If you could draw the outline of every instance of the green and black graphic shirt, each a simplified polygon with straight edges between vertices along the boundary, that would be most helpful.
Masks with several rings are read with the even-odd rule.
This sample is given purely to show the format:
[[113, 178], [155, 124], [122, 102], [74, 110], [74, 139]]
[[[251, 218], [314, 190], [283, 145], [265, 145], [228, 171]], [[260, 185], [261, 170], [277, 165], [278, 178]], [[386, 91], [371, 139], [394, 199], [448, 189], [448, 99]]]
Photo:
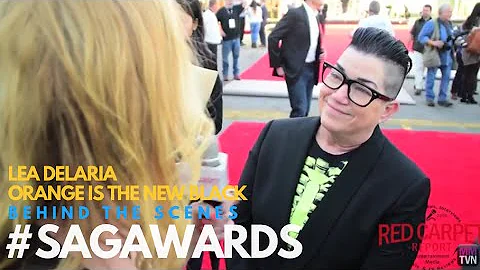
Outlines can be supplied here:
[[[336, 179], [346, 167], [348, 162], [349, 153], [341, 155], [332, 155], [322, 150], [314, 138], [308, 154], [305, 160], [304, 166], [297, 187], [293, 202], [290, 218], [290, 224], [299, 225], [302, 229], [308, 220], [310, 213], [314, 211], [318, 204], [334, 184]], [[295, 239], [299, 234], [290, 231], [289, 235]]]

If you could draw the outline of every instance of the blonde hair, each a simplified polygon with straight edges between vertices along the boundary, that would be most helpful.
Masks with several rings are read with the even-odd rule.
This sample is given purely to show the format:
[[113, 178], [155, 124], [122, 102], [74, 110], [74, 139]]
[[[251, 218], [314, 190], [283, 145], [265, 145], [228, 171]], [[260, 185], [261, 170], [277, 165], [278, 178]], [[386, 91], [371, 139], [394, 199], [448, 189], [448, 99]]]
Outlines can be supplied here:
[[[198, 138], [213, 135], [213, 125], [197, 95], [198, 90], [185, 74], [193, 61], [193, 55], [185, 39], [179, 8], [174, 1], [111, 1], [65, 0], [33, 1], [1, 0], [0, 5], [0, 116], [0, 167], [3, 177], [0, 186], [0, 193], [5, 195], [10, 185], [6, 179], [8, 166], [26, 165], [31, 166], [58, 165], [78, 166], [95, 165], [112, 165], [119, 182], [86, 182], [86, 185], [175, 185], [180, 180], [176, 168], [176, 159], [180, 156], [192, 169], [192, 179], [198, 179], [201, 156], [208, 142], [198, 143]], [[158, 224], [163, 238], [169, 224], [175, 224], [181, 236], [189, 220], [180, 219], [174, 220], [165, 215], [161, 220], [153, 220], [155, 201], [119, 202], [126, 206], [139, 205], [142, 211], [141, 219], [134, 222], [141, 225], [149, 240], [148, 224]], [[58, 205], [89, 206], [90, 218], [83, 220], [67, 220], [61, 225], [79, 224], [86, 236], [99, 224], [106, 223], [100, 205], [120, 203], [106, 197], [102, 202], [80, 201], [43, 202]], [[168, 259], [144, 259], [139, 256], [136, 261], [138, 268], [180, 268], [185, 262], [170, 253]], [[16, 223], [26, 222], [21, 220], [8, 220], [3, 216], [0, 220], [0, 238], [5, 239]], [[43, 203], [21, 201], [12, 203], [5, 196], [0, 201], [0, 208], [5, 209], [11, 204], [19, 207]], [[72, 255], [60, 264], [72, 269], [81, 267], [81, 257]], [[189, 201], [161, 201], [165, 210], [174, 205], [185, 206]], [[0, 260], [1, 269], [13, 260]], [[122, 226], [129, 227], [133, 221], [122, 221]], [[33, 180], [26, 184], [37, 185]]]

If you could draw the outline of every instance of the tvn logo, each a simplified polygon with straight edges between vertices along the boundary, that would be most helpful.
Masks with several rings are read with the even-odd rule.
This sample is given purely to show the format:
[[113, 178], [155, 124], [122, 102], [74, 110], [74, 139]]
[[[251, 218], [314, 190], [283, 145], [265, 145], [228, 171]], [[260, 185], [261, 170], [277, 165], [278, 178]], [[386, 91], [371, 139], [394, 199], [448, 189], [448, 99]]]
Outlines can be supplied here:
[[463, 245], [459, 245], [456, 250], [457, 256], [457, 262], [459, 266], [476, 266], [479, 264], [479, 260], [480, 246], [475, 244], [465, 244]]

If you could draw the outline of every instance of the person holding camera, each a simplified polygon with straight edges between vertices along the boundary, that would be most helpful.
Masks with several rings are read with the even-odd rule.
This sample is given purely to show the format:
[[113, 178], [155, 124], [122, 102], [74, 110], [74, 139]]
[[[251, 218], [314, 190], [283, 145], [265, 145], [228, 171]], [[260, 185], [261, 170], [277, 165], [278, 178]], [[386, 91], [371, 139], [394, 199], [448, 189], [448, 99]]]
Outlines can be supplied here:
[[453, 105], [447, 98], [447, 88], [448, 88], [453, 61], [452, 54], [452, 36], [453, 28], [450, 19], [452, 15], [452, 7], [448, 4], [442, 4], [439, 9], [439, 15], [437, 19], [426, 22], [418, 37], [418, 41], [428, 47], [432, 48], [438, 53], [439, 59], [439, 65], [425, 65], [427, 68], [426, 85], [425, 85], [427, 105], [431, 107], [434, 107], [435, 94], [433, 90], [436, 72], [440, 68], [442, 75], [437, 105], [444, 107], [449, 107]]

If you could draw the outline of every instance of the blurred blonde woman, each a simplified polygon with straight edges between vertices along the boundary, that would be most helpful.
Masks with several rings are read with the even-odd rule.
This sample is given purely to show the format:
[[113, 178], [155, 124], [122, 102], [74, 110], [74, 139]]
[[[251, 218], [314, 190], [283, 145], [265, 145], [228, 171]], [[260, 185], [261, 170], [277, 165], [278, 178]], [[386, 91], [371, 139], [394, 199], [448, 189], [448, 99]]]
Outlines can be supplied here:
[[[95, 1], [73, 0], [30, 1], [2, 0], [0, 4], [0, 104], [0, 167], [2, 174], [0, 189], [2, 195], [6, 194], [10, 184], [7, 180], [8, 165], [35, 165], [42, 176], [41, 165], [91, 166], [113, 166], [118, 182], [85, 182], [86, 185], [176, 185], [179, 180], [176, 164], [178, 156], [192, 168], [192, 179], [198, 179], [201, 156], [208, 142], [197, 143], [199, 137], [207, 137], [213, 134], [213, 125], [196, 93], [201, 92], [189, 78], [190, 65], [194, 61], [183, 32], [178, 30], [183, 28], [179, 6], [173, 1]], [[45, 220], [36, 224], [53, 223], [63, 228], [54, 236], [59, 243], [71, 224], [79, 224], [88, 242], [90, 232], [99, 224], [109, 223], [119, 227], [123, 239], [133, 223], [141, 225], [151, 250], [154, 250], [147, 224], [158, 224], [163, 240], [168, 224], [175, 224], [181, 236], [189, 221], [181, 218], [174, 220], [165, 215], [161, 220], [154, 220], [154, 206], [161, 204], [165, 210], [174, 205], [186, 206], [189, 201], [115, 201], [107, 197], [102, 201], [54, 201], [38, 202], [38, 205], [74, 206], [85, 205], [89, 207], [90, 217], [84, 220]], [[35, 259], [33, 254], [25, 254], [23, 259], [6, 259], [6, 254], [0, 255], [0, 268], [19, 269], [110, 269], [114, 268], [131, 269], [179, 269], [185, 264], [185, 259], [177, 259], [172, 248], [168, 259], [143, 259], [140, 253], [129, 259], [82, 259], [80, 251], [71, 253], [67, 259], [43, 261]], [[6, 211], [11, 204], [21, 207], [28, 205], [35, 206], [37, 202], [22, 201], [13, 203], [4, 195], [0, 200], [0, 242], [4, 243], [16, 224], [34, 222], [21, 220], [8, 220]], [[140, 205], [141, 220], [105, 220], [101, 205], [124, 206]], [[25, 184], [38, 185], [44, 182], [31, 181]], [[3, 245], [0, 254], [6, 252]]]

